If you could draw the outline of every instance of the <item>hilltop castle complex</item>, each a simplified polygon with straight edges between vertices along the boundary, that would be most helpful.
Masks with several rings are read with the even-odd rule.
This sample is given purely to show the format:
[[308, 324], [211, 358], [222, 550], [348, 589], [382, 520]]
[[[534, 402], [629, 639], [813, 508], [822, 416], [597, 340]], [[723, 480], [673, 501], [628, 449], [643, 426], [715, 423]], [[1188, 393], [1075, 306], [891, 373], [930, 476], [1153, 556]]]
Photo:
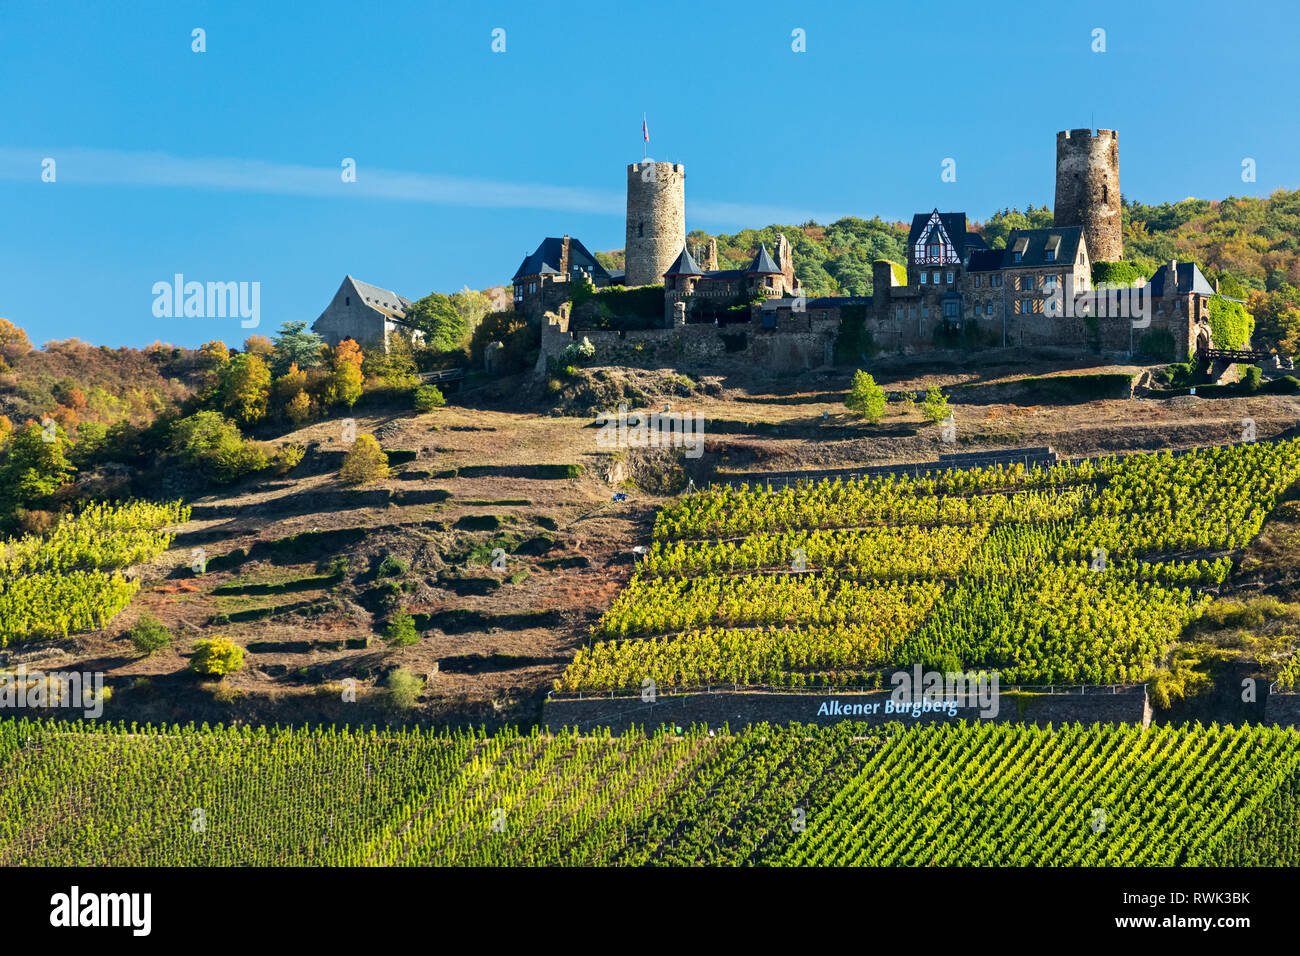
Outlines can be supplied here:
[[[515, 309], [543, 325], [543, 355], [539, 362], [580, 335], [613, 350], [633, 344], [645, 359], [657, 349], [703, 359], [727, 354], [782, 369], [828, 364], [844, 323], [857, 323], [875, 348], [900, 353], [918, 352], [960, 340], [995, 347], [1047, 347], [1132, 354], [1140, 350], [1175, 361], [1211, 344], [1207, 307], [1214, 290], [1194, 263], [1170, 262], [1130, 298], [1092, 288], [1092, 263], [1123, 259], [1117, 133], [1113, 130], [1076, 129], [1057, 133], [1054, 225], [1011, 232], [1003, 249], [991, 249], [962, 212], [933, 211], [915, 214], [908, 236], [906, 262], [875, 261], [871, 297], [804, 297], [789, 241], [780, 234], [772, 251], [762, 244], [745, 268], [718, 269], [716, 241], [691, 250], [686, 241], [684, 165], [649, 161], [628, 166], [625, 271], [606, 270], [576, 238], [547, 238], [520, 266], [513, 278]], [[650, 328], [627, 327], [617, 332], [570, 311], [574, 280], [589, 281], [594, 288], [663, 286], [663, 317]]]

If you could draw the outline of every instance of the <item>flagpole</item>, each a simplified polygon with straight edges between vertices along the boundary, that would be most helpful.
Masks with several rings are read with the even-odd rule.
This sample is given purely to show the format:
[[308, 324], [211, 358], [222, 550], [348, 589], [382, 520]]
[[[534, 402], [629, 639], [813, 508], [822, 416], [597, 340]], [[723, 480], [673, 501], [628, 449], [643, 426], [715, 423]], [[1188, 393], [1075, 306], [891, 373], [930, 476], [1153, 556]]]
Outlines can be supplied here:
[[643, 163], [648, 159], [648, 134], [647, 117], [645, 113], [643, 113]]

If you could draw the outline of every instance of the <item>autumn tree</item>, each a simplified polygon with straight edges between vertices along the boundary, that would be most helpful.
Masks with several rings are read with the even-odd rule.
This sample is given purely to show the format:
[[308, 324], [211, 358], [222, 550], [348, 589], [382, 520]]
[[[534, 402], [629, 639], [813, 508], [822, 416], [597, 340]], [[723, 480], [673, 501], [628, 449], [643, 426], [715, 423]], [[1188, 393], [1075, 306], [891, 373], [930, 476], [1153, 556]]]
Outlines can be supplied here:
[[244, 353], [255, 355], [268, 360], [274, 356], [275, 348], [271, 339], [265, 336], [255, 334], [245, 339], [243, 346]]
[[265, 361], [256, 354], [241, 354], [234, 357], [227, 366], [222, 377], [221, 386], [222, 407], [229, 416], [244, 425], [251, 425], [265, 417], [271, 383], [271, 373]]
[[350, 407], [359, 399], [363, 391], [364, 378], [362, 372], [362, 367], [365, 357], [359, 344], [351, 339], [344, 339], [330, 351], [330, 372], [323, 398], [327, 405], [340, 404]]
[[388, 476], [389, 472], [387, 456], [376, 439], [371, 434], [357, 435], [351, 449], [345, 455], [339, 474], [344, 484], [357, 485], [372, 483]]

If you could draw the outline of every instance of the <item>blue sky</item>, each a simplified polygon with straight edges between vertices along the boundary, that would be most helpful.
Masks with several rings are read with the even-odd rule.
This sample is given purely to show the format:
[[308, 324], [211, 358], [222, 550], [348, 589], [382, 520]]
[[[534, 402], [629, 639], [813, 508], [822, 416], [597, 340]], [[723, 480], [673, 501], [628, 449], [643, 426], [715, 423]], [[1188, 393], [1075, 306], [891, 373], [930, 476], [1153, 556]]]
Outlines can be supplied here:
[[[1284, 4], [1121, 3], [1055, 4], [678, 3], [562, 5], [531, 3], [94, 3], [0, 0], [0, 314], [26, 328], [35, 343], [73, 337], [108, 345], [239, 343], [249, 333], [236, 318], [155, 318], [152, 285], [182, 272], [187, 280], [260, 282], [262, 334], [291, 319], [315, 320], [347, 272], [410, 297], [504, 282], [543, 236], [570, 233], [598, 251], [623, 246], [624, 165], [641, 158], [641, 113], [648, 114], [651, 157], [687, 163], [687, 226], [715, 232], [844, 215], [901, 219], [936, 206], [983, 218], [1002, 206], [1052, 203], [1055, 131], [1092, 125], [1119, 129], [1122, 191], [1146, 202], [1266, 193], [1300, 185], [1300, 126], [1291, 115], [1300, 9]], [[357, 161], [357, 182], [340, 180], [344, 157]], [[957, 181], [940, 182], [943, 159], [956, 160]], [[1257, 161], [1257, 182], [1241, 182], [1245, 157]], [[191, 51], [193, 28], [206, 30], [206, 53]], [[493, 28], [505, 29], [505, 53], [491, 51]], [[41, 182], [41, 162], [55, 159], [56, 181]], [[1095, 28], [1105, 29], [1106, 53], [1091, 51]], [[806, 31], [806, 53], [791, 50], [795, 28]]]

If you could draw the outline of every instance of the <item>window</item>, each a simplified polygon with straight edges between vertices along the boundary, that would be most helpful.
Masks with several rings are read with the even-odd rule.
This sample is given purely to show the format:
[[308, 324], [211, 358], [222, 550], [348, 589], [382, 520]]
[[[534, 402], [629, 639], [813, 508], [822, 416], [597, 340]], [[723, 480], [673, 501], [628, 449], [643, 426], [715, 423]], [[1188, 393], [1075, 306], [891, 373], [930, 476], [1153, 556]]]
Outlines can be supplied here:
[[904, 318], [904, 310], [901, 305], [896, 308], [896, 319], [901, 320]]
[[1020, 288], [1023, 290], [1033, 290], [1035, 287], [1035, 278], [1031, 275], [1023, 275], [1020, 279]]
[[929, 318], [928, 308], [928, 304], [922, 302], [921, 309], [921, 318]]
[[920, 284], [927, 284], [928, 273], [923, 270], [920, 274]]
[[1003, 283], [1003, 277], [999, 274], [995, 274], [990, 277], [990, 283], [991, 287], [1001, 287]]
[[345, 298], [345, 305], [349, 307], [350, 307], [350, 296], [346, 297]]
[[992, 317], [993, 313], [993, 304], [994, 303], [990, 302], [986, 304], [986, 314]]
[[933, 284], [938, 285], [940, 282], [940, 273], [936, 271], [933, 274]]
[[1055, 261], [1056, 255], [1055, 249], [1049, 249], [1045, 251], [1045, 261]]
[[950, 271], [946, 273], [946, 284], [952, 284], [954, 280], [954, 273]]
[[515, 301], [521, 301], [523, 297], [523, 287], [521, 284], [514, 287], [515, 297]]
[[765, 280], [765, 285], [770, 289], [773, 285], [773, 279], [771, 276], [767, 276]]
[[1055, 274], [1050, 274], [1045, 276], [1043, 285], [1044, 291], [1050, 292], [1054, 292], [1057, 288], [1059, 284], [1059, 276]]
[[1023, 257], [1021, 251], [1014, 251], [1013, 254], [1013, 262], [1021, 262]]
[[1031, 314], [1033, 311], [1034, 299], [1022, 299], [1020, 302], [1020, 310], [1021, 314]]
[[979, 288], [981, 285], [981, 281], [982, 277], [978, 275], [973, 277], [973, 283], [974, 287]]
[[960, 317], [960, 305], [958, 301], [954, 300], [944, 302], [944, 316], [948, 319], [955, 319]]

